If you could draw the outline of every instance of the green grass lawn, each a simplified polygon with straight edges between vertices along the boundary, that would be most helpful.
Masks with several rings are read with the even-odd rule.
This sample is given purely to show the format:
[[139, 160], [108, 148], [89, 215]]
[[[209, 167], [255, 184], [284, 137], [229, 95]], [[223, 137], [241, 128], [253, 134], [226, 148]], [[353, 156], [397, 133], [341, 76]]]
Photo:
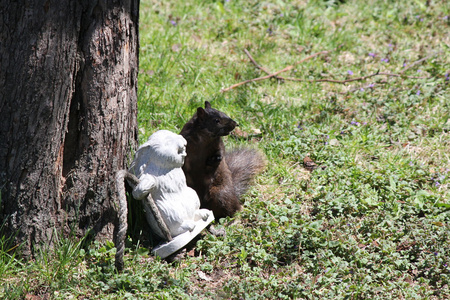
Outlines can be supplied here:
[[[262, 149], [270, 164], [245, 197], [244, 209], [233, 218], [221, 221], [217, 226], [226, 229], [226, 237], [217, 237], [207, 234], [177, 262], [170, 264], [155, 258], [135, 239], [129, 241], [124, 272], [119, 274], [114, 271], [114, 245], [95, 243], [85, 246], [70, 240], [62, 240], [54, 253], [43, 252], [34, 262], [26, 263], [9, 256], [7, 241], [0, 241], [0, 295], [19, 299], [29, 295], [47, 295], [52, 299], [122, 299], [126, 298], [191, 299], [292, 299], [445, 299], [450, 297], [450, 40], [450, 3], [446, 1], [300, 1], [202, 1], [146, 0], [141, 3], [140, 33], [139, 128], [141, 144], [158, 128], [177, 132], [205, 100], [240, 123], [237, 132], [225, 139], [226, 146], [249, 145]], [[267, 75], [288, 67], [293, 66], [290, 70], [270, 79], [251, 82], [225, 92], [220, 91], [237, 83]], [[310, 157], [318, 167], [311, 173], [304, 166], [304, 157]], [[328, 51], [300, 63], [302, 59], [323, 51]], [[261, 68], [252, 63], [245, 48]]]

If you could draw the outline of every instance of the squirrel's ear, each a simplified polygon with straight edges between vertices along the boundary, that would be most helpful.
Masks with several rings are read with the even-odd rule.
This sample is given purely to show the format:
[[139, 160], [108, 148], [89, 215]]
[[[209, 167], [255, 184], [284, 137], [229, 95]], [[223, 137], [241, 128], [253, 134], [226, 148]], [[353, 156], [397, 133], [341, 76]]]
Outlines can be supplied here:
[[211, 106], [210, 102], [206, 101], [205, 102], [205, 108], [211, 108]]
[[202, 107], [198, 107], [197, 112], [197, 118], [201, 120], [204, 118], [206, 112], [205, 111]]

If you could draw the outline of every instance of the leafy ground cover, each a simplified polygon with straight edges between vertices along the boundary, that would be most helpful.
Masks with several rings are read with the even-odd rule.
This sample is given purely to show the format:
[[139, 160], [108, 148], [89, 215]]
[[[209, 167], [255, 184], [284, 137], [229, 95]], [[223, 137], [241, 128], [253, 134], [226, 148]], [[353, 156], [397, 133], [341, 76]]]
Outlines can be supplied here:
[[[0, 240], [0, 295], [12, 298], [93, 299], [154, 298], [209, 299], [213, 298], [258, 299], [442, 299], [449, 298], [450, 246], [449, 240], [450, 176], [450, 4], [445, 1], [197, 1], [152, 1], [141, 2], [140, 36], [139, 127], [141, 143], [158, 128], [177, 132], [206, 99], [239, 122], [239, 129], [226, 139], [226, 146], [249, 145], [262, 149], [270, 163], [246, 197], [244, 209], [233, 218], [221, 221], [217, 226], [227, 230], [225, 238], [206, 234], [179, 260], [171, 264], [154, 258], [140, 240], [130, 239], [124, 273], [114, 271], [114, 244], [86, 243], [63, 238], [55, 251], [44, 251], [34, 262], [25, 262], [11, 255], [11, 246], [6, 239]], [[288, 66], [293, 68], [269, 79], [250, 82], [225, 92], [221, 91], [235, 84], [281, 70]], [[311, 172], [304, 165], [307, 156], [318, 166]], [[328, 51], [301, 62], [297, 62], [323, 51]]]

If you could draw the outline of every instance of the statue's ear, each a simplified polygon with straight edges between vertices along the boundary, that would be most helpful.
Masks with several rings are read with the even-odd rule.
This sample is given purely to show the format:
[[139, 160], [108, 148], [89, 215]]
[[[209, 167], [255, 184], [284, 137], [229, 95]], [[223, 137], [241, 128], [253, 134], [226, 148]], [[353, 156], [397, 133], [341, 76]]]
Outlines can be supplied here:
[[198, 107], [197, 112], [197, 117], [199, 120], [203, 120], [205, 116], [206, 112], [202, 107]]
[[211, 106], [210, 102], [206, 101], [205, 102], [205, 108], [211, 108]]

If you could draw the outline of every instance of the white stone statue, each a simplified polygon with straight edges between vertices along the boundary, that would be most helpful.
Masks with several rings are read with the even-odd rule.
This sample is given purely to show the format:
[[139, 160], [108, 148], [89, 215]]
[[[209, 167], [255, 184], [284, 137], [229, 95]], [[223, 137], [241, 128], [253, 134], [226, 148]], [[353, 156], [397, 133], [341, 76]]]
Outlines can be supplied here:
[[[200, 199], [194, 190], [186, 185], [186, 179], [182, 168], [186, 154], [186, 141], [182, 136], [166, 130], [160, 130], [151, 135], [147, 142], [140, 146], [130, 167], [129, 172], [135, 175], [139, 180], [132, 193], [134, 198], [139, 200], [144, 199], [150, 194], [160, 212], [161, 216], [167, 227], [173, 240], [154, 249], [155, 253], [163, 258], [183, 247], [211, 222], [214, 218], [212, 211], [205, 209], [200, 209]], [[146, 212], [146, 217], [152, 229], [159, 237], [166, 238], [161, 230], [150, 209], [148, 202], [143, 201]]]

